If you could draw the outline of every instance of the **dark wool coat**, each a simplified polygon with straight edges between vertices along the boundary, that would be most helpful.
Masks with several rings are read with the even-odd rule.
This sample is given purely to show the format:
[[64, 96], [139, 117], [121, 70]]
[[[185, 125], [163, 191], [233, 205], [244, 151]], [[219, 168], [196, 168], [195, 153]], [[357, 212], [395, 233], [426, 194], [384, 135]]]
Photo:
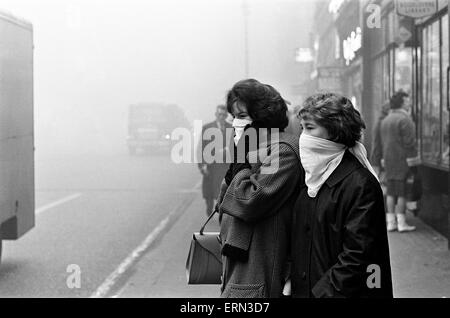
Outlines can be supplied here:
[[408, 114], [402, 110], [391, 110], [387, 117], [382, 120], [380, 130], [382, 149], [382, 157], [384, 160], [384, 167], [387, 180], [406, 180], [409, 169], [407, 162], [407, 158], [413, 158], [417, 156], [416, 138], [415, 131], [415, 127], [414, 123]]
[[381, 123], [383, 119], [388, 115], [383, 113], [382, 113], [375, 124], [373, 132], [373, 136], [372, 149], [370, 159], [370, 161], [372, 165], [380, 168], [382, 167], [381, 162], [383, 158], [382, 156], [383, 150], [382, 152], [381, 131]]
[[[377, 179], [347, 150], [341, 162], [322, 187], [315, 198], [309, 198], [306, 185], [302, 185], [296, 205], [292, 234], [292, 279], [293, 297], [393, 297], [387, 232], [385, 222], [385, 212], [382, 191]], [[377, 286], [381, 288], [368, 288]]]
[[[222, 214], [220, 237], [222, 244], [241, 241], [243, 246], [248, 245], [248, 259], [244, 261], [223, 255], [223, 272], [222, 297], [280, 297], [288, 271], [288, 260], [290, 233], [294, 203], [298, 195], [299, 183], [304, 177], [301, 172], [298, 149], [298, 138], [280, 132], [279, 143], [270, 143], [270, 154], [259, 164], [252, 164], [252, 169], [244, 169], [237, 174], [226, 191], [219, 210]], [[280, 158], [278, 168], [271, 173], [265, 174], [260, 173], [276, 158]]]

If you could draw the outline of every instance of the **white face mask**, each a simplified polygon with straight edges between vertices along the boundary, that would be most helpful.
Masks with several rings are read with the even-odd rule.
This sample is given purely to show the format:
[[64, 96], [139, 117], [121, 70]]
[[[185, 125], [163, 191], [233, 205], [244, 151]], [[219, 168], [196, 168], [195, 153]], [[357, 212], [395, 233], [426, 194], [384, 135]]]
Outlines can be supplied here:
[[235, 118], [234, 117], [232, 125], [235, 131], [234, 141], [236, 146], [237, 144], [244, 132], [245, 127], [250, 124], [252, 124], [252, 120], [247, 119], [243, 119]]
[[[299, 147], [301, 162], [305, 172], [305, 182], [308, 188], [308, 195], [311, 197], [315, 197], [324, 183], [339, 165], [347, 148], [345, 145], [328, 140], [316, 137], [302, 133], [299, 140]], [[367, 158], [367, 153], [365, 147], [358, 141], [355, 146], [349, 149], [350, 151], [361, 163], [365, 167], [378, 179], [378, 178]]]

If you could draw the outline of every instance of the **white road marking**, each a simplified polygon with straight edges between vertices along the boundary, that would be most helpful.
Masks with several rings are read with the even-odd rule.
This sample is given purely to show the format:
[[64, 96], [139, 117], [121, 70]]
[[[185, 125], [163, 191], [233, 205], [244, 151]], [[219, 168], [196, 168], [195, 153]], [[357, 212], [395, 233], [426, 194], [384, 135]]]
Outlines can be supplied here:
[[46, 211], [55, 207], [73, 200], [78, 198], [83, 194], [79, 193], [75, 193], [75, 194], [70, 195], [59, 200], [53, 202], [49, 204], [43, 206], [35, 210], [35, 215], [38, 215]]
[[113, 287], [122, 274], [126, 272], [128, 268], [134, 264], [135, 260], [139, 258], [142, 253], [148, 248], [163, 230], [164, 230], [168, 223], [171, 215], [169, 215], [159, 223], [159, 224], [145, 239], [118, 267], [102, 284], [91, 296], [91, 298], [100, 298], [106, 296], [111, 288]]
[[[165, 218], [161, 221], [158, 225], [130, 255], [118, 266], [114, 272], [112, 272], [90, 297], [93, 298], [100, 298], [105, 297], [120, 278], [130, 267], [134, 265], [141, 256], [159, 236], [166, 228], [170, 220], [179, 208], [178, 206]], [[199, 187], [200, 182], [194, 186], [194, 189]]]
[[195, 190], [197, 190], [201, 188], [202, 184], [202, 180], [201, 180], [192, 188]]
[[182, 189], [177, 192], [181, 193], [196, 193], [200, 191], [201, 189], [202, 184], [202, 180], [201, 180], [195, 184], [193, 188], [189, 189]]

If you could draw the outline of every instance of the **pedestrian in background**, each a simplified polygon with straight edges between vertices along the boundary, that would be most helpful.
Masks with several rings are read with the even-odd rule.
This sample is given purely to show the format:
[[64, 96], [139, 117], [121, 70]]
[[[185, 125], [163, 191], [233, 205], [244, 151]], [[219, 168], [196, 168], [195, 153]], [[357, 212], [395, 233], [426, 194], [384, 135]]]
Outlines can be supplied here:
[[381, 108], [379, 115], [374, 127], [373, 132], [372, 148], [371, 153], [370, 160], [373, 167], [376, 172], [380, 176], [382, 169], [381, 163], [383, 158], [382, 157], [383, 150], [382, 146], [381, 137], [381, 123], [383, 120], [389, 113], [390, 107], [390, 103], [385, 103]]
[[221, 162], [207, 162], [204, 157], [204, 153], [200, 154], [201, 161], [197, 165], [203, 177], [202, 184], [202, 194], [206, 204], [206, 213], [208, 217], [211, 214], [214, 208], [215, 200], [219, 193], [221, 183], [228, 168], [229, 163], [226, 162], [226, 153], [228, 149], [228, 142], [226, 139], [226, 130], [231, 129], [231, 125], [226, 120], [228, 116], [226, 105], [218, 105], [216, 108], [216, 120], [207, 124], [202, 127], [202, 131], [200, 143], [198, 150], [199, 152], [203, 152], [207, 144], [211, 143], [214, 144], [216, 135], [212, 134], [212, 140], [207, 140], [204, 136], [205, 131], [209, 129], [219, 129], [222, 140], [218, 142], [222, 147], [219, 149], [213, 149], [214, 153], [217, 150], [221, 153], [217, 154], [215, 153], [210, 154], [212, 158], [221, 157]]
[[415, 227], [407, 224], [405, 216], [406, 206], [406, 182], [410, 168], [420, 163], [417, 156], [417, 147], [415, 129], [415, 125], [409, 114], [410, 106], [410, 99], [407, 93], [403, 91], [398, 91], [390, 98], [390, 110], [388, 115], [382, 120], [380, 130], [382, 149], [382, 154], [387, 183], [387, 195], [386, 199], [387, 211], [387, 227], [388, 231], [398, 230], [400, 232], [406, 232], [415, 230]]
[[296, 105], [293, 109], [288, 112], [289, 122], [289, 124], [287, 128], [286, 127], [286, 132], [294, 136], [299, 137], [301, 133], [301, 128], [300, 121], [297, 115], [301, 107], [301, 105]]
[[[257, 136], [257, 150], [250, 148], [243, 163], [232, 163], [223, 184], [223, 189], [218, 201], [221, 218], [220, 231], [220, 238], [222, 246], [223, 276], [221, 291], [221, 297], [275, 298], [281, 297], [289, 268], [288, 258], [293, 207], [298, 194], [299, 183], [303, 179], [298, 150], [298, 138], [283, 132], [288, 125], [287, 106], [280, 94], [272, 87], [252, 79], [238, 81], [227, 94], [227, 109], [233, 116], [233, 126], [243, 130], [236, 130], [236, 143], [238, 152], [252, 130]], [[260, 149], [265, 149], [262, 156], [255, 160], [250, 160]]]
[[349, 99], [332, 93], [311, 95], [305, 102], [299, 113], [303, 130], [299, 140], [301, 163], [305, 171], [305, 182], [296, 203], [292, 234], [292, 271], [291, 276], [293, 297], [393, 297], [388, 239], [385, 223], [385, 212], [382, 191], [376, 174], [368, 161], [365, 147], [359, 142], [365, 125], [359, 113], [353, 106]]
[[378, 118], [373, 129], [372, 148], [371, 152], [370, 161], [377, 175], [378, 175], [383, 192], [385, 204], [386, 204], [386, 193], [387, 193], [385, 173], [381, 163], [382, 163], [382, 154], [381, 131], [381, 123], [384, 118], [388, 115], [390, 108], [390, 103], [385, 103], [382, 107]]

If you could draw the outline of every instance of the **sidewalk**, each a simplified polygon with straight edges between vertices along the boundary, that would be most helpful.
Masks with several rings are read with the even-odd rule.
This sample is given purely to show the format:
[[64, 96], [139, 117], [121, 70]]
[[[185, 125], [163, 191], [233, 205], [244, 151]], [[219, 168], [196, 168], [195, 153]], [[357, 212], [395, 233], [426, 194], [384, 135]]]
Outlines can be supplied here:
[[[186, 276], [185, 265], [190, 245], [193, 232], [198, 232], [203, 224], [206, 220], [205, 204], [199, 191], [193, 202], [169, 231], [165, 235], [160, 244], [154, 249], [149, 251], [139, 262], [134, 268], [134, 272], [126, 284], [118, 294], [117, 297], [145, 297], [190, 298], [207, 298], [220, 296], [220, 285], [188, 285], [186, 281]], [[219, 230], [218, 220], [215, 216], [207, 226], [206, 231], [214, 231]]]
[[[205, 220], [204, 203], [199, 193], [193, 202], [184, 213], [175, 225], [166, 233], [159, 246], [147, 253], [134, 268], [128, 281], [117, 295], [117, 297], [177, 297], [198, 298], [219, 297], [219, 285], [186, 285], [185, 263], [192, 233], [199, 230]], [[450, 297], [450, 252], [447, 248], [447, 240], [441, 235], [425, 224], [419, 218], [409, 217], [408, 222], [418, 228], [415, 232], [405, 233], [389, 232], [389, 239], [394, 290], [394, 297]], [[214, 218], [207, 230], [211, 231], [218, 230], [218, 221]]]
[[450, 298], [450, 250], [448, 250], [447, 239], [417, 218], [407, 215], [408, 224], [418, 227], [415, 232], [403, 233], [393, 232], [389, 233], [389, 241], [394, 292], [394, 297], [405, 298], [411, 298], [426, 297], [439, 298], [443, 297]]

